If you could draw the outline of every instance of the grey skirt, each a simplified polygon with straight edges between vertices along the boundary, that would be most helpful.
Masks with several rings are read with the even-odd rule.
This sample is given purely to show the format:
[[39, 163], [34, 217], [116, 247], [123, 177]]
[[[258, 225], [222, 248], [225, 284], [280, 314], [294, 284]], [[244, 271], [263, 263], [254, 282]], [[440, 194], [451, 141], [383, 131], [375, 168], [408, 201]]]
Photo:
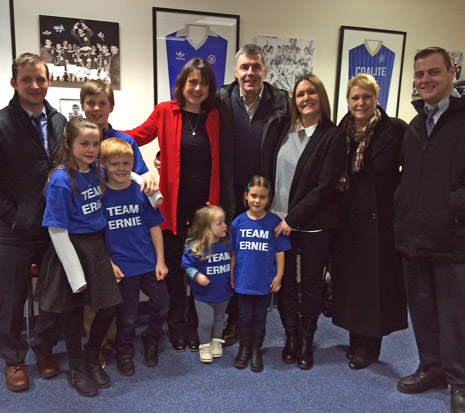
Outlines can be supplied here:
[[38, 301], [41, 309], [48, 312], [57, 313], [64, 313], [72, 311], [85, 305], [91, 306], [92, 311], [96, 312], [100, 309], [109, 307], [119, 304], [122, 300], [104, 240], [103, 231], [87, 234], [69, 234], [70, 239], [77, 253], [85, 275], [87, 287], [82, 293], [73, 293], [60, 260], [52, 244], [46, 252], [41, 266], [34, 298]]

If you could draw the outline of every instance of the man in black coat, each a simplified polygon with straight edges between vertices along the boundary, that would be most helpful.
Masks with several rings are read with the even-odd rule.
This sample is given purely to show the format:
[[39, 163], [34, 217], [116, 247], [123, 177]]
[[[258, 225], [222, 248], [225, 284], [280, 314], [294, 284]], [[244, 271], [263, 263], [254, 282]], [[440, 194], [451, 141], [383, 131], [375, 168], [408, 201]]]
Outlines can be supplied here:
[[410, 314], [419, 353], [420, 365], [415, 373], [398, 381], [398, 390], [405, 393], [418, 393], [451, 385], [451, 412], [465, 412], [465, 201], [465, 97], [459, 95], [453, 86], [455, 70], [446, 51], [437, 47], [431, 47], [416, 53], [414, 69], [415, 86], [422, 100], [413, 102], [419, 113], [408, 126], [402, 147], [403, 167], [401, 184], [396, 195], [395, 225], [396, 248], [401, 252]]
[[[13, 61], [11, 85], [16, 91], [9, 105], [0, 111], [0, 261], [2, 266], [0, 280], [0, 353], [6, 363], [6, 386], [13, 391], [21, 391], [29, 388], [29, 381], [24, 361], [28, 346], [21, 334], [24, 304], [27, 297], [31, 264], [39, 264], [48, 241], [48, 235], [42, 227], [42, 219], [45, 206], [43, 191], [48, 174], [52, 168], [63, 138], [63, 134], [66, 118], [49, 105], [45, 98], [50, 82], [47, 66], [39, 56], [29, 53], [24, 53]], [[58, 338], [58, 329], [54, 315], [40, 312], [36, 324], [36, 335], [31, 344], [35, 353], [40, 375], [45, 378], [55, 377], [59, 372], [58, 364], [50, 351]]]
[[[229, 222], [236, 216], [245, 211], [244, 199], [243, 195], [246, 183], [255, 175], [263, 175], [268, 177], [272, 167], [273, 157], [281, 126], [289, 111], [289, 97], [287, 92], [276, 88], [264, 81], [267, 74], [267, 65], [265, 52], [257, 45], [253, 44], [246, 44], [236, 53], [235, 76], [237, 80], [218, 89], [218, 108], [220, 116], [220, 157], [221, 179], [221, 204], [225, 211]], [[233, 297], [228, 308], [229, 319], [223, 336], [227, 346], [237, 341], [237, 303]]]

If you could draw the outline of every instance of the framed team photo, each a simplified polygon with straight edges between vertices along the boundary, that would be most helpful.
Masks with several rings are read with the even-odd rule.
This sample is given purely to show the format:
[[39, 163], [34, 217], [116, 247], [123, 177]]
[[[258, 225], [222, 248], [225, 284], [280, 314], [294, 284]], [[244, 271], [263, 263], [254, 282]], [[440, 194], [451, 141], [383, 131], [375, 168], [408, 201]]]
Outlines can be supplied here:
[[215, 74], [217, 87], [230, 83], [234, 80], [234, 57], [239, 45], [239, 15], [209, 13], [196, 11], [160, 8], [153, 8], [154, 82], [154, 93], [155, 103], [172, 100], [172, 91], [176, 79], [183, 66], [192, 58], [202, 58], [208, 61], [211, 65]]
[[282, 38], [266, 36], [256, 36], [256, 44], [262, 47], [267, 59], [268, 72], [265, 81], [278, 88], [283, 89], [291, 93], [293, 89], [296, 79], [300, 76], [313, 73], [314, 55], [314, 40], [291, 38]]
[[112, 89], [120, 89], [121, 76], [120, 63], [119, 23], [107, 22], [78, 18], [47, 16], [40, 15], [39, 19], [40, 33], [40, 54], [49, 69], [50, 77], [53, 86], [80, 87], [85, 81], [100, 79], [112, 85]]
[[400, 95], [401, 77], [403, 65], [406, 36], [406, 32], [346, 26], [341, 26], [338, 60], [338, 69], [334, 110], [334, 120], [337, 125], [348, 111], [346, 96], [346, 88], [348, 80], [356, 74], [363, 73], [372, 75], [376, 80], [380, 88], [379, 99], [379, 104], [389, 116], [397, 117]]

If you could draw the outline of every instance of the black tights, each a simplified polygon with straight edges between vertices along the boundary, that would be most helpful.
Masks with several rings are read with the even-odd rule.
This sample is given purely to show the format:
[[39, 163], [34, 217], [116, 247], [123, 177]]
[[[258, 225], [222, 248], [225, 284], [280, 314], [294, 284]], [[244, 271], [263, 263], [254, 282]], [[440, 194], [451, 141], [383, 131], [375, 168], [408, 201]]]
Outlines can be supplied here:
[[[82, 307], [74, 311], [64, 314], [64, 329], [65, 341], [68, 353], [69, 363], [71, 368], [78, 368], [82, 365], [84, 357], [81, 342], [81, 334], [83, 323], [83, 309]], [[91, 351], [98, 351], [103, 341], [105, 335], [111, 323], [116, 315], [116, 306], [101, 309], [97, 312], [91, 326], [88, 343], [86, 348]]]

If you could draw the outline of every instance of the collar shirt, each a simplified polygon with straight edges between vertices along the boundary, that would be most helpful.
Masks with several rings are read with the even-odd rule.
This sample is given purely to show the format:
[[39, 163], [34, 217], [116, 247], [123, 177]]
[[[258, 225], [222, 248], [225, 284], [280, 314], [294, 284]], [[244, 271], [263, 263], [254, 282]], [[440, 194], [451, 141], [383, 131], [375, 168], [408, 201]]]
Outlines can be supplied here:
[[250, 120], [252, 120], [253, 117], [259, 105], [263, 92], [264, 88], [262, 85], [262, 88], [253, 103], [249, 105], [246, 100], [245, 97], [242, 92], [242, 90], [239, 86], [239, 90], [240, 96]]
[[451, 92], [452, 93], [442, 100], [433, 108], [430, 107], [425, 104], [424, 109], [427, 115], [431, 110], [436, 110], [433, 116], [433, 120], [434, 124], [435, 125], [443, 113], [448, 109], [450, 102], [450, 97], [452, 96], [458, 98], [462, 97], [461, 96], [458, 91], [455, 89]]

